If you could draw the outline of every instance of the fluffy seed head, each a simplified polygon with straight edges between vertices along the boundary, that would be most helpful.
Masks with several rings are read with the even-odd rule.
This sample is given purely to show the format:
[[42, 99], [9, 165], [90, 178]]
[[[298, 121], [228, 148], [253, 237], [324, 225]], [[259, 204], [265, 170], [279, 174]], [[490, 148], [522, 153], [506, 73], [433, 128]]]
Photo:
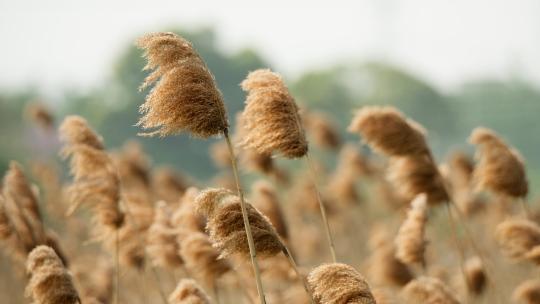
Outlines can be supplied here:
[[448, 289], [443, 282], [436, 278], [422, 276], [412, 281], [403, 288], [402, 292], [407, 304], [416, 304], [420, 303], [425, 304], [459, 304], [459, 301], [455, 297], [452, 291]]
[[248, 148], [252, 148], [262, 154], [270, 155], [276, 152], [288, 158], [295, 158], [304, 156], [307, 152], [308, 146], [298, 113], [298, 108], [293, 98], [283, 82], [281, 76], [266, 69], [260, 69], [250, 73], [241, 85], [242, 89], [248, 92], [245, 109], [242, 115], [245, 133], [243, 139], [242, 145]]
[[44, 104], [38, 102], [34, 102], [29, 104], [25, 108], [25, 116], [30, 120], [37, 124], [41, 127], [45, 129], [54, 129], [54, 118], [50, 111], [46, 108]]
[[362, 275], [349, 265], [338, 263], [324, 264], [312, 270], [309, 274], [307, 280], [313, 294], [314, 299], [317, 304], [335, 304], [346, 303], [351, 304], [355, 303], [360, 304], [376, 304], [375, 300], [371, 292], [368, 284]]
[[339, 133], [333, 123], [326, 115], [321, 112], [307, 112], [303, 117], [303, 121], [307, 131], [312, 137], [315, 143], [321, 147], [334, 150], [339, 148], [341, 144], [341, 139]]
[[408, 212], [407, 217], [401, 226], [395, 239], [396, 251], [396, 257], [404, 263], [409, 264], [418, 263], [423, 265], [425, 262], [424, 252], [425, 254], [425, 247], [427, 242], [425, 238], [425, 228], [427, 221], [427, 197], [424, 193], [420, 194], [412, 201], [410, 210]]
[[90, 146], [96, 149], [102, 150], [104, 147], [103, 143], [103, 139], [93, 130], [90, 127], [85, 119], [79, 116], [72, 115], [66, 117], [62, 123], [59, 129], [60, 139], [68, 145], [75, 145], [82, 144]]
[[186, 266], [190, 271], [192, 273], [196, 275], [208, 286], [213, 286], [218, 278], [225, 273], [230, 270], [231, 267], [227, 261], [219, 258], [219, 253], [212, 245], [206, 234], [198, 232], [192, 232], [181, 240], [180, 253], [185, 262]]
[[448, 201], [448, 194], [445, 187], [443, 178], [431, 159], [426, 155], [413, 155], [415, 156], [397, 157], [391, 157], [388, 171], [388, 179], [396, 189], [397, 193], [404, 199], [411, 202], [416, 196], [422, 193], [426, 193], [428, 203], [435, 204]]
[[349, 132], [359, 132], [366, 143], [376, 150], [388, 156], [399, 156], [425, 153], [428, 149], [424, 135], [425, 131], [416, 122], [406, 119], [402, 113], [392, 107], [367, 106], [360, 109], [355, 115], [348, 129]]
[[477, 295], [480, 295], [484, 290], [486, 286], [487, 280], [486, 274], [480, 258], [478, 257], [474, 257], [467, 260], [465, 264], [465, 272], [467, 280], [467, 287], [470, 293]]
[[144, 56], [148, 62], [144, 69], [152, 71], [140, 88], [155, 85], [147, 96], [145, 103], [140, 107], [140, 111], [143, 115], [137, 124], [143, 128], [151, 131], [142, 135], [152, 136], [156, 135], [165, 136], [179, 133], [185, 131], [195, 136], [205, 138], [223, 133], [228, 127], [225, 108], [222, 96], [216, 85], [214, 78], [202, 59], [187, 40], [173, 33], [153, 33], [142, 37], [137, 42], [137, 46], [144, 50]]
[[[208, 220], [206, 228], [213, 244], [221, 253], [221, 257], [226, 257], [232, 254], [238, 254], [246, 257], [249, 256], [249, 249], [242, 214], [240, 203], [240, 199], [228, 190], [222, 189], [207, 189], [200, 192], [196, 199], [197, 208], [200, 213], [206, 216]], [[247, 211], [257, 254], [261, 256], [272, 256], [277, 254], [283, 250], [283, 246], [276, 231], [268, 219], [250, 204], [246, 204]]]
[[530, 260], [540, 265], [540, 255], [537, 253], [540, 248], [540, 227], [535, 223], [529, 220], [521, 219], [509, 219], [499, 224], [496, 229], [495, 234], [496, 239], [504, 254], [515, 260]]
[[41, 304], [71, 304], [80, 303], [79, 297], [73, 283], [70, 275], [53, 249], [47, 246], [42, 245], [35, 248], [29, 255], [26, 263], [27, 271], [31, 276], [29, 283], [28, 282], [26, 293], [34, 299], [34, 303]]
[[171, 294], [168, 299], [169, 304], [210, 304], [211, 302], [209, 297], [204, 291], [194, 280], [190, 279], [182, 279], [178, 284], [175, 290]]
[[26, 216], [32, 219], [32, 221], [39, 223], [41, 222], [41, 214], [39, 208], [38, 200], [31, 187], [30, 184], [22, 170], [21, 166], [16, 161], [12, 161], [8, 170], [4, 178], [4, 187], [3, 191], [6, 197], [11, 199], [19, 206]]
[[180, 255], [177, 240], [177, 232], [171, 225], [170, 212], [164, 201], [160, 201], [155, 211], [154, 223], [151, 226], [148, 231], [147, 242], [148, 244], [147, 249], [149, 254], [153, 259], [155, 264], [166, 268], [169, 267], [177, 267], [183, 264], [183, 261]]
[[512, 297], [514, 301], [521, 303], [531, 304], [535, 304], [540, 303], [540, 281], [535, 279], [531, 279], [523, 282], [515, 288], [514, 292]]
[[528, 192], [528, 185], [523, 158], [516, 150], [510, 147], [493, 131], [482, 127], [480, 127], [473, 130], [469, 140], [473, 144], [478, 146], [477, 157], [479, 161], [474, 173], [474, 177], [478, 188], [482, 190], [486, 189], [498, 194], [514, 197], [525, 197]]

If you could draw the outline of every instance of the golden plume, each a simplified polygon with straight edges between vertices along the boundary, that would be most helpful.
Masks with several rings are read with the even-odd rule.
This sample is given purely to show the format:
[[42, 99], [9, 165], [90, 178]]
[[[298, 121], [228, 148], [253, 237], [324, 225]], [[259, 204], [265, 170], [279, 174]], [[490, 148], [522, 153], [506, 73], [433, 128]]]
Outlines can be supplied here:
[[411, 264], [418, 263], [425, 267], [425, 247], [427, 242], [425, 238], [425, 227], [428, 219], [427, 216], [427, 196], [422, 193], [417, 196], [411, 203], [411, 207], [404, 222], [402, 224], [395, 239], [396, 251], [396, 258], [406, 264]]
[[144, 36], [137, 41], [137, 46], [144, 50], [144, 56], [148, 62], [144, 69], [151, 71], [142, 85], [141, 89], [154, 85], [140, 109], [142, 116], [137, 124], [143, 128], [153, 130], [141, 135], [152, 136], [157, 135], [164, 136], [179, 133], [185, 131], [195, 136], [205, 138], [223, 133], [228, 127], [225, 108], [222, 96], [216, 85], [214, 78], [202, 59], [187, 40], [173, 33], [152, 33]]
[[178, 284], [176, 288], [170, 296], [168, 300], [170, 304], [209, 304], [211, 303], [210, 299], [203, 289], [192, 279], [182, 279]]

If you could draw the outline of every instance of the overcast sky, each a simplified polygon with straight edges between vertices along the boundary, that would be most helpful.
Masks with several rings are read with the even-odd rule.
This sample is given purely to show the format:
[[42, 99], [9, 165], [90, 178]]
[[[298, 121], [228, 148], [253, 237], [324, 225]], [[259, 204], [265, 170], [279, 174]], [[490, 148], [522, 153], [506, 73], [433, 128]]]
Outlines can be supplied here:
[[303, 0], [274, 1], [236, 0], [231, 1], [219, 0], [171, 1], [159, 0], [0, 0], [0, 88], [33, 84], [50, 93], [66, 87], [91, 87], [101, 83], [110, 71], [110, 65], [122, 49], [141, 33], [159, 30], [170, 25], [178, 25], [193, 28], [203, 25], [214, 25], [217, 31], [220, 45], [229, 51], [248, 46], [255, 47], [281, 72], [294, 76], [309, 68], [323, 67], [339, 61], [357, 59], [384, 58], [417, 74], [443, 89], [450, 90], [468, 79], [483, 77], [507, 78], [518, 74], [540, 86], [540, 0], [340, 0], [325, 1]]

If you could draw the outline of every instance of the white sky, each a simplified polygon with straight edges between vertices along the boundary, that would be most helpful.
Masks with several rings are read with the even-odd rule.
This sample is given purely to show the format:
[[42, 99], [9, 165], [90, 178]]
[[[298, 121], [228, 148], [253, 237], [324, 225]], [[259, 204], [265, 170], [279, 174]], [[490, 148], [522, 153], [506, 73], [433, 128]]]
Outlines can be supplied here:
[[0, 87], [6, 88], [31, 84], [51, 93], [70, 86], [85, 87], [101, 84], [110, 71], [110, 65], [122, 49], [140, 34], [161, 29], [171, 25], [181, 25], [193, 28], [202, 25], [215, 25], [220, 45], [230, 51], [247, 46], [254, 46], [280, 71], [294, 76], [309, 68], [322, 67], [345, 60], [356, 59], [385, 58], [427, 79], [442, 89], [450, 89], [469, 79], [487, 76], [499, 78], [521, 75], [540, 86], [540, 0], [342, 0], [324, 1], [306, 0], [272, 1], [240, 0], [227, 1], [211, 0], [181, 1], [149, 0], [0, 0]]

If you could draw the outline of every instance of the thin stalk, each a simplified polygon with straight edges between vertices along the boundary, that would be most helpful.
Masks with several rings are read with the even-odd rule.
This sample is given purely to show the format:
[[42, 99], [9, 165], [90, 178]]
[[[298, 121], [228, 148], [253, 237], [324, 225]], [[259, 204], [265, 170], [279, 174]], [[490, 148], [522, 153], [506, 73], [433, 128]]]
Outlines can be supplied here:
[[212, 288], [213, 286], [213, 292], [215, 299], [216, 304], [220, 304], [219, 292], [219, 288], [217, 282], [217, 280], [214, 280], [213, 284]]
[[243, 219], [245, 230], [247, 235], [248, 243], [250, 254], [251, 261], [255, 275], [257, 290], [260, 300], [260, 304], [266, 304], [262, 282], [261, 277], [259, 266], [256, 259], [256, 251], [248, 216], [247, 213], [246, 204], [244, 200], [244, 195], [241, 187], [237, 165], [236, 157], [234, 151], [231, 141], [229, 136], [228, 129], [224, 129], [224, 135], [229, 150], [232, 168], [237, 188], [238, 195], [240, 199], [240, 203]]
[[282, 251], [284, 254], [288, 259], [292, 267], [301, 281], [305, 290], [309, 297], [310, 301], [311, 304], [315, 304], [311, 290], [308, 285], [306, 280], [302, 274], [300, 272], [296, 264], [294, 259], [287, 246], [283, 245], [283, 249]]
[[335, 250], [334, 242], [331, 234], [330, 229], [329, 223], [327, 217], [326, 210], [323, 203], [320, 192], [317, 185], [317, 181], [315, 169], [312, 161], [308, 151], [305, 156], [308, 163], [310, 173], [316, 194], [321, 214], [323, 222], [324, 222], [326, 235], [332, 257], [333, 262], [336, 263], [337, 261]]

